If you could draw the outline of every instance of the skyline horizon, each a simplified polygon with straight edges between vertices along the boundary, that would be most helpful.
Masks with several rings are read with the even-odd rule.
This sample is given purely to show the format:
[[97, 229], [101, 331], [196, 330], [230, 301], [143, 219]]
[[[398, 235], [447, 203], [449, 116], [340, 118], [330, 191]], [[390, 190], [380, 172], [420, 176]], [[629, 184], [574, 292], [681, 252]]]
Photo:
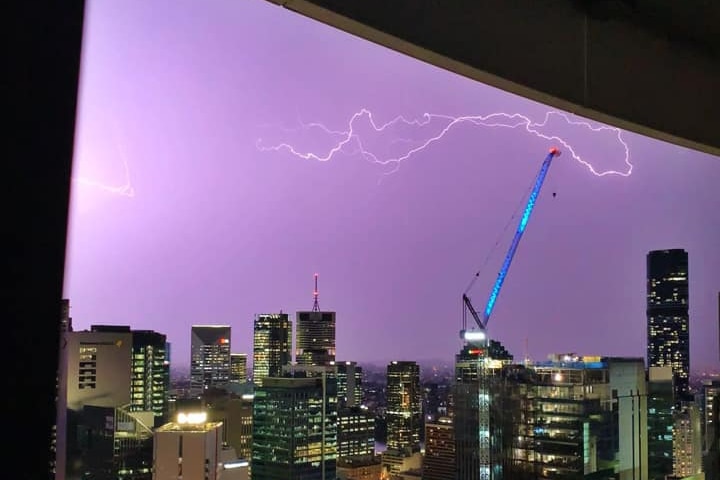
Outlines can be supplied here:
[[718, 365], [717, 297], [720, 286], [720, 230], [711, 221], [720, 209], [720, 158], [593, 122], [455, 75], [260, 1], [179, 2], [169, 13], [144, 1], [130, 0], [121, 4], [88, 3], [83, 42], [63, 297], [70, 299], [74, 324], [80, 330], [94, 324], [119, 324], [165, 332], [178, 362], [190, 362], [190, 325], [226, 323], [233, 327], [232, 344], [239, 353], [252, 351], [253, 313], [312, 309], [313, 273], [320, 273], [320, 307], [337, 312], [337, 349], [345, 359], [364, 361], [380, 350], [395, 358], [422, 355], [452, 359], [461, 346], [462, 292], [477, 271], [479, 278], [469, 295], [478, 309], [487, 298], [515, 226], [515, 215], [549, 147], [559, 146], [564, 154], [554, 161], [492, 316], [490, 335], [516, 356], [541, 357], [570, 348], [581, 354], [623, 355], [646, 358], [646, 252], [681, 247], [690, 253], [690, 367]]

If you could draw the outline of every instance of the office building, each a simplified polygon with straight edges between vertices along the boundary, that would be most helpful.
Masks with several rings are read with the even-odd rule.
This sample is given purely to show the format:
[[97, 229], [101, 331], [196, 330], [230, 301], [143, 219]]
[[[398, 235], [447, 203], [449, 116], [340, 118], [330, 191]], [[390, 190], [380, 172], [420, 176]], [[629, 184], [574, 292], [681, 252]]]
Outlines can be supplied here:
[[356, 362], [347, 361], [343, 362], [330, 363], [334, 365], [337, 373], [338, 391], [338, 397], [339, 407], [352, 407], [361, 405], [363, 396], [362, 385], [362, 367], [358, 366]]
[[337, 462], [337, 480], [381, 480], [382, 465], [380, 459], [376, 456], [371, 457], [363, 457], [339, 458]]
[[682, 402], [673, 415], [673, 475], [682, 478], [702, 473], [702, 443], [701, 422], [699, 409], [696, 404], [689, 402]]
[[127, 326], [92, 325], [90, 331], [68, 332], [66, 336], [67, 366], [66, 392], [67, 420], [67, 478], [77, 478], [80, 474], [88, 473], [101, 477], [105, 475], [133, 475], [137, 478], [148, 478], [152, 457], [150, 431], [167, 415], [169, 388], [169, 366], [165, 358], [165, 336], [154, 331], [133, 331]]
[[447, 417], [440, 417], [434, 423], [425, 423], [425, 456], [423, 462], [423, 469], [422, 476], [423, 480], [455, 480], [455, 439], [452, 419]]
[[162, 426], [154, 431], [153, 456], [154, 465], [153, 480], [201, 479], [206, 480], [219, 480], [222, 467], [220, 460], [222, 449], [223, 425], [219, 422], [208, 422], [205, 412], [182, 412], [177, 415], [177, 420]]
[[266, 377], [256, 390], [253, 402], [253, 435], [251, 473], [253, 480], [276, 480], [292, 478], [311, 480], [333, 479], [336, 475], [337, 441], [337, 396], [335, 380], [327, 375], [309, 376], [304, 372], [296, 371], [285, 377]]
[[339, 409], [337, 417], [338, 421], [337, 431], [338, 459], [353, 457], [374, 456], [375, 442], [374, 434], [375, 426], [375, 416], [365, 408], [356, 406], [354, 407], [344, 407]]
[[600, 462], [606, 460], [611, 461], [610, 452], [617, 452], [614, 461], [618, 480], [648, 480], [648, 447], [647, 434], [648, 428], [647, 385], [644, 358], [603, 357], [608, 369], [610, 394], [612, 398], [612, 413], [611, 424], [612, 432], [611, 449], [605, 457], [600, 456]]
[[[490, 478], [535, 479], [565, 479], [586, 478], [647, 480], [647, 444], [645, 439], [647, 428], [644, 362], [642, 358], [583, 356], [570, 353], [551, 355], [548, 360], [521, 365], [500, 363], [495, 369], [489, 362], [488, 382], [491, 399], [490, 422]], [[465, 476], [458, 474], [458, 478], [483, 478], [471, 469], [473, 461], [467, 458], [458, 460], [456, 464], [468, 472]], [[463, 453], [471, 457], [473, 453], [467, 450]]]
[[230, 392], [222, 390], [208, 391], [201, 398], [200, 409], [206, 412], [208, 421], [213, 422], [219, 422], [223, 424], [223, 442], [234, 449], [237, 458], [247, 460], [251, 458], [252, 436], [253, 395], [249, 385], [240, 392]]
[[168, 419], [169, 410], [170, 364], [166, 349], [167, 348], [166, 335], [147, 330], [133, 330], [132, 335], [132, 374], [130, 411], [152, 411], [154, 415], [153, 426], [159, 426], [165, 423]]
[[705, 380], [702, 385], [702, 395], [701, 395], [703, 407], [701, 412], [702, 416], [704, 437], [703, 442], [703, 449], [708, 450], [711, 446], [715, 438], [717, 438], [720, 427], [718, 423], [719, 419], [717, 418], [713, 407], [717, 399], [720, 399], [720, 380]]
[[247, 380], [247, 354], [239, 353], [231, 353], [231, 382], [238, 383], [245, 383]]
[[690, 352], [689, 339], [689, 322], [688, 255], [686, 251], [681, 249], [652, 251], [647, 254], [647, 366], [652, 367], [671, 366], [675, 380], [675, 395], [677, 401], [687, 399], [689, 391]]
[[673, 474], [673, 430], [674, 424], [673, 417], [675, 398], [674, 378], [671, 365], [662, 367], [649, 367], [648, 372], [648, 458], [649, 480], [665, 480], [665, 476]]
[[296, 318], [296, 353], [295, 360], [298, 365], [327, 365], [335, 361], [336, 349], [335, 329], [336, 321], [336, 313], [319, 311], [298, 311]]
[[190, 390], [194, 395], [198, 395], [209, 388], [214, 387], [224, 387], [230, 380], [231, 327], [227, 325], [192, 325], [191, 330], [191, 351]]
[[419, 450], [420, 436], [420, 430], [422, 423], [422, 392], [420, 386], [420, 375], [418, 363], [410, 361], [394, 361], [387, 365], [387, 406], [386, 410], [387, 426], [387, 449], [402, 452], [413, 452]]
[[260, 387], [264, 379], [270, 377], [281, 377], [283, 367], [291, 363], [292, 329], [292, 324], [287, 314], [281, 313], [277, 314], [262, 314], [256, 315], [254, 322], [253, 367], [253, 382]]
[[314, 274], [315, 285], [313, 296], [314, 301], [312, 311], [298, 311], [296, 318], [296, 351], [295, 360], [298, 365], [327, 365], [335, 361], [336, 348], [335, 329], [335, 312], [320, 310], [318, 298], [318, 274]]

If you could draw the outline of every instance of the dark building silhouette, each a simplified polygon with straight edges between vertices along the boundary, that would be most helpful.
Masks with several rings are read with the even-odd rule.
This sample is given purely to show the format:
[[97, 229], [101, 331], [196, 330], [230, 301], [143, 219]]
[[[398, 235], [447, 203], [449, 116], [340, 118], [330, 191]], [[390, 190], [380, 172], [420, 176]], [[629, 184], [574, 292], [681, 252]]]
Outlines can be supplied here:
[[647, 366], [652, 367], [671, 366], [675, 380], [674, 386], [677, 400], [687, 399], [689, 391], [689, 373], [690, 369], [689, 348], [688, 279], [688, 253], [681, 249], [652, 251], [647, 254]]

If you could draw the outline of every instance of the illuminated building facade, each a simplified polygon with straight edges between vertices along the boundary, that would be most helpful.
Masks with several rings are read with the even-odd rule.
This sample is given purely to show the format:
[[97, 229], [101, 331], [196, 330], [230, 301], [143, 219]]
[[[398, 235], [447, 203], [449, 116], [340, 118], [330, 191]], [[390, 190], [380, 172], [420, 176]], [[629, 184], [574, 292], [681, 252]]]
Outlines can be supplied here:
[[338, 391], [338, 401], [340, 407], [349, 407], [360, 406], [362, 403], [362, 367], [358, 366], [356, 362], [344, 361], [346, 362], [336, 362], [334, 365], [337, 373]]
[[231, 353], [231, 382], [240, 383], [245, 383], [247, 380], [247, 354], [237, 353]]
[[674, 412], [673, 419], [673, 475], [682, 478], [697, 474], [702, 473], [702, 444], [701, 421], [698, 406], [693, 403], [687, 402], [682, 402], [678, 409]]
[[423, 480], [455, 480], [455, 439], [452, 419], [447, 417], [441, 417], [435, 422], [425, 424], [425, 456], [423, 462], [423, 469], [422, 476]]
[[337, 471], [338, 479], [349, 480], [381, 480], [382, 464], [379, 458], [375, 457], [355, 457], [351, 458], [339, 458], [337, 464]]
[[253, 382], [260, 387], [266, 377], [281, 377], [283, 367], [291, 363], [292, 325], [287, 314], [281, 313], [277, 314], [261, 314], [256, 316], [254, 322], [253, 361]]
[[664, 480], [666, 475], [671, 475], [673, 470], [673, 416], [675, 400], [675, 394], [673, 374], [671, 365], [662, 367], [649, 367], [648, 372], [648, 464], [649, 472], [648, 479], [653, 480]]
[[650, 251], [647, 256], [647, 367], [671, 366], [675, 377], [675, 387], [676, 400], [686, 399], [688, 395], [690, 366], [689, 361], [688, 264], [688, 253], [681, 249]]
[[199, 394], [211, 387], [221, 387], [229, 383], [230, 379], [231, 327], [226, 325], [192, 325], [191, 330], [191, 365], [190, 374], [191, 380], [190, 389], [192, 393]]
[[334, 479], [336, 475], [337, 443], [337, 403], [336, 380], [326, 375], [306, 377], [304, 372], [296, 372], [289, 376], [281, 378], [269, 377], [264, 379], [262, 385], [256, 389], [253, 404], [253, 436], [251, 470], [253, 480], [282, 480], [296, 478], [306, 480]]
[[336, 347], [335, 329], [336, 323], [336, 313], [319, 311], [298, 311], [296, 318], [296, 361], [298, 365], [327, 365], [335, 361]]
[[199, 412], [179, 413], [176, 422], [172, 422], [155, 429], [153, 445], [153, 459], [154, 465], [153, 480], [201, 479], [206, 480], [219, 480], [222, 471], [221, 458], [222, 450], [223, 424], [219, 422], [208, 422], [205, 413]]
[[89, 473], [99, 478], [110, 475], [114, 478], [149, 478], [152, 455], [150, 445], [151, 429], [162, 421], [167, 412], [168, 400], [169, 366], [165, 359], [165, 335], [150, 331], [133, 331], [127, 326], [93, 325], [90, 331], [67, 332], [67, 405], [68, 421], [66, 478], [75, 478], [82, 473]]
[[338, 441], [338, 459], [342, 458], [368, 456], [372, 457], [374, 455], [375, 441], [374, 436], [375, 420], [375, 416], [366, 409], [357, 406], [340, 408], [338, 412], [338, 425], [337, 429]]
[[387, 406], [386, 410], [387, 428], [387, 449], [403, 452], [413, 452], [419, 450], [420, 436], [420, 430], [422, 423], [422, 391], [420, 387], [420, 375], [418, 363], [410, 361], [394, 361], [387, 365]]
[[147, 330], [133, 330], [132, 335], [132, 366], [131, 395], [130, 410], [135, 411], [152, 411], [155, 418], [152, 426], [159, 426], [167, 421], [169, 412], [170, 364], [166, 349], [167, 345], [166, 335]]

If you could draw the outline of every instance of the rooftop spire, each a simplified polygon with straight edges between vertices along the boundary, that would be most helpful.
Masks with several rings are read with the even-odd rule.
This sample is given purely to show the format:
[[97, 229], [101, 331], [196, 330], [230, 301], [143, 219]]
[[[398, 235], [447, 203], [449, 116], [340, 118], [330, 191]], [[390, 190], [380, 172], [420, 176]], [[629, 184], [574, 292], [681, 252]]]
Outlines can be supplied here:
[[316, 273], [315, 272], [314, 277], [315, 285], [313, 295], [314, 300], [313, 307], [312, 311], [317, 312], [321, 311], [320, 310], [318, 299], [319, 294], [318, 289], [318, 274]]

